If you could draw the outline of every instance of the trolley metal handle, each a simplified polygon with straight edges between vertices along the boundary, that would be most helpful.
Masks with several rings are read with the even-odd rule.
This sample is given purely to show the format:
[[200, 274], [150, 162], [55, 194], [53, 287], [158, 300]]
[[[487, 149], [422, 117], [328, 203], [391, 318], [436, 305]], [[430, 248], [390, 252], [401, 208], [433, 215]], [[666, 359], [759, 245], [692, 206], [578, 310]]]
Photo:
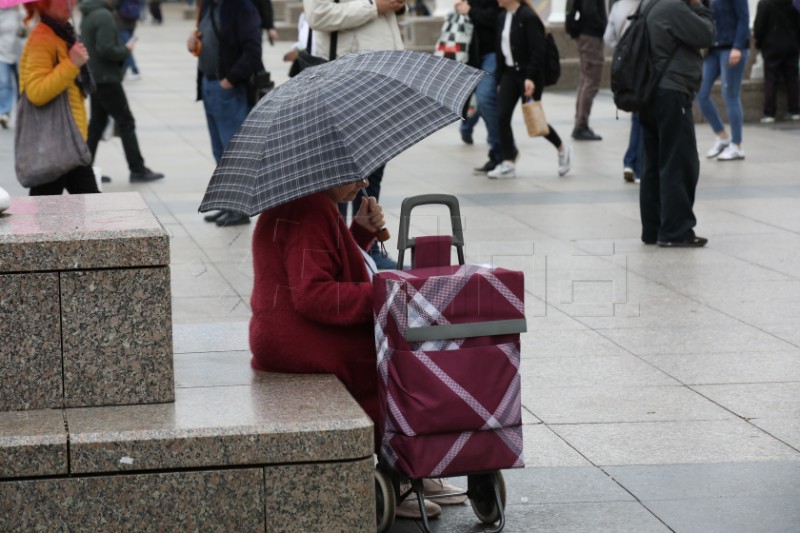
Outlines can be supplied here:
[[410, 218], [411, 212], [414, 208], [424, 205], [444, 205], [449, 207], [452, 231], [451, 238], [451, 245], [456, 247], [459, 262], [462, 266], [465, 262], [463, 249], [464, 245], [463, 229], [458, 199], [454, 195], [442, 194], [426, 194], [409, 197], [403, 200], [401, 207], [400, 222], [397, 249], [398, 249], [398, 269], [402, 269], [404, 262], [404, 255], [406, 250], [415, 246], [415, 239], [409, 237]]

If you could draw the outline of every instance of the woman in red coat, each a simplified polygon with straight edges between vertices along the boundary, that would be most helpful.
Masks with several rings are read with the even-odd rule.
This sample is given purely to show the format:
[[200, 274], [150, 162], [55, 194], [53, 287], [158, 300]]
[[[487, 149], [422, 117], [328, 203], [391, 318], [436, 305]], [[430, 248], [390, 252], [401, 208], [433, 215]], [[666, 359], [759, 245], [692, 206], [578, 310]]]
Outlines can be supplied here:
[[375, 198], [364, 199], [349, 229], [339, 213], [336, 203], [353, 201], [360, 187], [365, 187], [365, 180], [320, 192], [271, 209], [260, 216], [253, 235], [254, 287], [251, 299], [250, 346], [253, 354], [252, 365], [257, 370], [294, 373], [327, 373], [336, 375], [375, 423], [378, 419], [378, 383], [373, 325], [373, 291], [371, 279], [375, 268], [365, 252], [384, 223], [383, 213]]

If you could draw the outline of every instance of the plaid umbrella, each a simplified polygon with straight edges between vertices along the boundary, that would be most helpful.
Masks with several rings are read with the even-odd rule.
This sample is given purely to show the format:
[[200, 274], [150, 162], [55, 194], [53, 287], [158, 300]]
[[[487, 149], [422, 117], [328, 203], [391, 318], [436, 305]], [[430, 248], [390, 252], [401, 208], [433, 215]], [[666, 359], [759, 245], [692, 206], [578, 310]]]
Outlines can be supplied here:
[[307, 195], [364, 178], [401, 152], [442, 127], [461, 118], [465, 103], [484, 73], [454, 61], [435, 57], [430, 54], [406, 51], [355, 52], [335, 61], [307, 69], [269, 93], [256, 105], [229, 143], [212, 177], [199, 210], [229, 210], [253, 216], [268, 209]]

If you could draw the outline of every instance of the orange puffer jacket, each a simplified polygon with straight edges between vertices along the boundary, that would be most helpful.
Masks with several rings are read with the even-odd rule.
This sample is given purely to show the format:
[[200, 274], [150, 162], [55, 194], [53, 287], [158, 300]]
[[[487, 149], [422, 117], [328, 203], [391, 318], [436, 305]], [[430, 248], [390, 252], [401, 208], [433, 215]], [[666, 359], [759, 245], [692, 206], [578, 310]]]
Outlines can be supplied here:
[[88, 122], [84, 97], [75, 81], [81, 70], [69, 58], [66, 42], [59, 38], [47, 25], [39, 23], [32, 31], [23, 51], [20, 63], [20, 92], [25, 92], [32, 103], [36, 105], [43, 105], [51, 101], [65, 90], [67, 90], [73, 116], [84, 140], [87, 136]]

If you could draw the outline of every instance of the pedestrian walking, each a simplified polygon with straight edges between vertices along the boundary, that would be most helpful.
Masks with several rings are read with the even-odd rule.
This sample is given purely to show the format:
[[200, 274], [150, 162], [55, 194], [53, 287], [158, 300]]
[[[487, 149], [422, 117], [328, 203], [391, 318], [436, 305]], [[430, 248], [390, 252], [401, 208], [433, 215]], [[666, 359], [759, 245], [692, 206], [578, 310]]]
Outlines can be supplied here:
[[[499, 5], [505, 10], [496, 20], [497, 30], [496, 51], [498, 58], [497, 76], [499, 81], [498, 96], [499, 131], [503, 157], [503, 162], [487, 174], [490, 179], [515, 178], [516, 151], [511, 123], [514, 110], [521, 97], [530, 98], [537, 102], [541, 100], [544, 87], [545, 39], [544, 25], [536, 13], [525, 0], [498, 0]], [[563, 142], [553, 126], [548, 123], [549, 131], [545, 138], [558, 150], [558, 174], [563, 177], [571, 168], [571, 150]]]
[[[715, 135], [714, 145], [707, 151], [706, 158], [728, 161], [744, 160], [745, 155], [742, 145], [743, 113], [741, 98], [741, 87], [749, 52], [750, 28], [749, 10], [747, 0], [714, 0], [711, 4], [715, 33], [713, 42], [707, 51], [703, 66], [703, 79], [697, 98], [698, 106]], [[726, 130], [715, 104], [711, 99], [711, 91], [716, 79], [721, 79], [722, 95], [730, 124], [730, 135]]]
[[145, 161], [141, 153], [136, 133], [135, 120], [122, 85], [123, 75], [122, 65], [130, 55], [135, 45], [132, 41], [125, 45], [121, 44], [112, 12], [111, 0], [85, 0], [79, 5], [82, 14], [81, 35], [89, 54], [89, 64], [96, 80], [97, 86], [96, 92], [90, 96], [90, 117], [87, 143], [94, 159], [109, 117], [113, 117], [121, 141], [130, 173], [129, 179], [130, 183], [149, 182], [164, 178], [164, 174], [153, 171], [145, 166]]
[[[84, 44], [78, 41], [73, 27], [70, 23], [72, 0], [44, 0], [26, 4], [26, 24], [36, 15], [40, 20], [31, 32], [20, 59], [20, 89], [35, 106], [45, 106], [66, 91], [72, 116], [83, 138], [87, 137], [87, 115], [84, 100], [94, 90], [94, 81], [88, 64], [89, 54]], [[68, 171], [50, 183], [30, 188], [30, 195], [61, 195], [65, 190], [71, 194], [100, 193], [90, 165], [82, 165]]]
[[[640, 182], [642, 153], [642, 135], [638, 112], [632, 112], [631, 117], [631, 123], [628, 146], [623, 157], [623, 178], [626, 183]], [[629, 19], [640, 5], [641, 0], [617, 0], [613, 5], [608, 17], [608, 22], [603, 38], [606, 45], [613, 50], [630, 23]]]
[[589, 126], [589, 120], [594, 99], [599, 90], [602, 77], [604, 58], [603, 37], [607, 22], [605, 0], [570, 0], [572, 6], [568, 10], [566, 25], [566, 30], [577, 42], [580, 64], [580, 77], [576, 95], [576, 106], [575, 123], [572, 135], [573, 139], [581, 141], [595, 141], [602, 140], [601, 136], [595, 133]]
[[[335, 57], [362, 50], [400, 50], [404, 48], [397, 19], [397, 13], [405, 13], [405, 0], [303, 0], [305, 17], [313, 31], [319, 57], [330, 58], [332, 49]], [[366, 189], [367, 195], [379, 199], [385, 166], [380, 166], [368, 177], [369, 185]], [[380, 269], [392, 269], [396, 267], [396, 261], [381, 252], [375, 243], [369, 253]], [[348, 206], [352, 204], [352, 212], [356, 213], [363, 195], [360, 191], [352, 202], [340, 205], [340, 212], [346, 219], [348, 212]]]
[[800, 14], [794, 7], [791, 0], [761, 0], [758, 4], [753, 27], [753, 34], [756, 48], [760, 50], [764, 61], [764, 98], [762, 123], [775, 123], [777, 108], [777, 85], [781, 78], [785, 81], [787, 96], [787, 120], [800, 120], [800, 109], [798, 92], [800, 91], [798, 63], [800, 59]]
[[19, 7], [0, 8], [0, 127], [7, 129], [10, 122], [10, 114], [16, 98], [14, 85], [18, 86], [18, 76], [17, 67], [23, 44], [23, 40], [26, 31], [23, 22], [23, 17]]
[[692, 109], [692, 98], [702, 82], [703, 60], [700, 50], [709, 47], [713, 43], [714, 30], [710, 9], [697, 0], [643, 0], [643, 9], [653, 3], [645, 19], [649, 36], [654, 72], [664, 72], [652, 100], [640, 113], [643, 132], [644, 155], [640, 191], [640, 209], [642, 224], [642, 241], [646, 244], [657, 244], [663, 247], [703, 247], [708, 240], [695, 234], [696, 218], [693, 211], [696, 187], [699, 177], [699, 162]]
[[496, 42], [497, 38], [497, 20], [503, 11], [496, 0], [456, 0], [455, 9], [457, 13], [469, 16], [474, 25], [474, 31], [469, 46], [469, 57], [468, 64], [489, 73], [479, 82], [475, 92], [477, 104], [477, 113], [462, 123], [461, 130], [462, 141], [472, 145], [472, 129], [465, 129], [482, 117], [487, 131], [487, 141], [489, 145], [488, 160], [484, 165], [475, 169], [476, 174], [485, 174], [495, 169], [503, 159], [499, 129], [497, 93], [498, 79], [495, 75], [497, 70]]
[[153, 24], [160, 25], [163, 23], [163, 17], [161, 7], [161, 0], [148, 0], [148, 6], [149, 12], [151, 16]]
[[[134, 36], [138, 20], [142, 17], [141, 16], [144, 6], [144, 0], [115, 0], [114, 9], [114, 13], [121, 44], [126, 46]], [[125, 59], [123, 67], [124, 80], [137, 81], [141, 79], [140, 72], [132, 51], [129, 56]]]
[[[197, 100], [202, 100], [214, 158], [218, 164], [231, 138], [247, 116], [250, 109], [247, 97], [247, 80], [262, 67], [262, 42], [260, 20], [256, 8], [251, 0], [207, 0], [198, 4], [198, 30], [190, 35], [187, 41], [187, 49], [198, 57], [197, 86]], [[251, 219], [246, 214], [229, 210], [221, 210], [205, 217], [206, 221], [222, 226], [249, 224]]]

